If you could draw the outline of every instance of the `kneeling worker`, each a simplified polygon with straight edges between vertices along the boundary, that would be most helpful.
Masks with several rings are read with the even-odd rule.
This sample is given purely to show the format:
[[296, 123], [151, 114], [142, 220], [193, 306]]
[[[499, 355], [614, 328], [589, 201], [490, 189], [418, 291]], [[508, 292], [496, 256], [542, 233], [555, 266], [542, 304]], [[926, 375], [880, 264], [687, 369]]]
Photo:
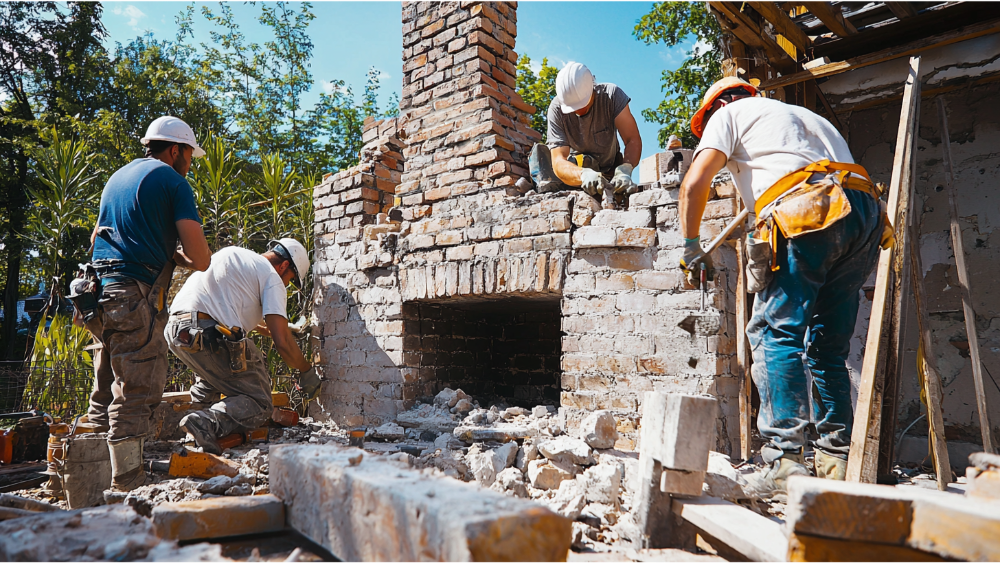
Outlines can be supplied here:
[[227, 247], [214, 254], [209, 269], [191, 276], [174, 299], [164, 334], [170, 350], [197, 374], [197, 381], [190, 389], [192, 401], [207, 407], [189, 414], [180, 421], [180, 425], [206, 453], [221, 454], [217, 439], [239, 430], [260, 427], [272, 413], [271, 382], [263, 355], [246, 333], [255, 329], [273, 339], [277, 351], [288, 366], [300, 371], [297, 387], [308, 400], [317, 397], [321, 382], [314, 368], [305, 358], [294, 340], [286, 315], [286, 287], [291, 281], [301, 288], [310, 265], [306, 249], [296, 239], [284, 238], [274, 243], [272, 249], [262, 254], [238, 247]]
[[[636, 185], [631, 178], [632, 171], [641, 159], [642, 142], [635, 119], [629, 109], [630, 98], [616, 85], [609, 83], [595, 83], [594, 76], [585, 65], [571, 61], [558, 73], [556, 83], [557, 94], [550, 104], [547, 115], [548, 124], [547, 145], [537, 144], [533, 147], [529, 161], [530, 173], [540, 192], [558, 191], [566, 186], [578, 187], [597, 197], [609, 182], [615, 193], [626, 193], [636, 190]], [[620, 151], [618, 139], [619, 134], [624, 142], [624, 152]]]

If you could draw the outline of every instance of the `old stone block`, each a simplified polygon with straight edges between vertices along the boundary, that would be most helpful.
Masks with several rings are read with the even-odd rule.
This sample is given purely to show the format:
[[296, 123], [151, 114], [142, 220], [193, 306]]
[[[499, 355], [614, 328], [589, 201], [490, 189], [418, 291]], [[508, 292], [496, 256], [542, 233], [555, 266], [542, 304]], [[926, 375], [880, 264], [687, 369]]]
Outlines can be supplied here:
[[700, 496], [702, 492], [706, 474], [704, 471], [687, 471], [664, 468], [662, 471], [659, 485], [661, 492], [677, 495], [696, 496]]
[[678, 203], [679, 189], [661, 189], [657, 188], [629, 195], [629, 207], [649, 207], [670, 205]]
[[616, 245], [617, 237], [615, 229], [608, 227], [588, 226], [579, 228], [573, 235], [573, 246], [580, 248], [614, 247]]
[[159, 537], [179, 541], [265, 533], [279, 531], [285, 528], [285, 514], [284, 505], [281, 500], [272, 494], [236, 497], [234, 496], [175, 503], [163, 503], [155, 507], [152, 512], [152, 519], [155, 532]]
[[661, 290], [675, 290], [680, 288], [684, 278], [683, 274], [678, 271], [669, 271], [667, 272], [641, 272], [635, 275], [636, 286], [638, 289]]
[[598, 411], [588, 415], [581, 424], [580, 430], [584, 437], [584, 440], [587, 444], [596, 449], [605, 449], [612, 448], [618, 437], [615, 419], [611, 412], [607, 411]]
[[630, 211], [608, 210], [602, 210], [597, 213], [591, 221], [591, 225], [596, 226], [625, 227], [628, 228], [643, 228], [650, 227], [652, 222], [652, 213], [647, 209]]
[[607, 275], [598, 274], [595, 280], [596, 282], [595, 289], [600, 292], [611, 291], [623, 291], [635, 289], [635, 280], [631, 274], [623, 273], [612, 273]]
[[569, 520], [531, 502], [506, 496], [446, 477], [432, 477], [410, 470], [355, 449], [336, 446], [299, 446], [284, 445], [272, 447], [270, 457], [270, 489], [288, 505], [288, 524], [343, 560], [369, 561], [402, 560], [473, 561], [502, 560], [565, 560], [569, 548], [571, 524]]
[[717, 415], [717, 403], [716, 398], [674, 393], [645, 392], [642, 403], [643, 415], [641, 426], [641, 454], [650, 456], [661, 463], [664, 469], [703, 472], [707, 470], [709, 451], [715, 440], [715, 427]]
[[617, 230], [616, 246], [623, 247], [635, 247], [644, 248], [652, 246], [656, 241], [656, 230], [651, 228], [621, 228]]

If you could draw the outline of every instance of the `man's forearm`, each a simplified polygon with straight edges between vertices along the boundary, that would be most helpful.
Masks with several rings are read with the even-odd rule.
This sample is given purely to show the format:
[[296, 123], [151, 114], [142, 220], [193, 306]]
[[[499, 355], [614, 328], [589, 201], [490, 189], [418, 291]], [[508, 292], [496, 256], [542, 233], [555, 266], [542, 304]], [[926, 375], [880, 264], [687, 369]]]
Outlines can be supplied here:
[[190, 269], [197, 269], [189, 258], [180, 250], [176, 250], [173, 257], [174, 262], [179, 266]]
[[274, 340], [275, 346], [279, 354], [287, 365], [292, 368], [302, 371], [307, 370], [312, 367], [311, 363], [307, 361], [289, 332], [287, 337]]
[[579, 187], [582, 183], [581, 176], [582, 168], [573, 164], [564, 158], [558, 158], [553, 154], [553, 170], [560, 181], [569, 186]]
[[639, 165], [641, 159], [642, 149], [642, 143], [641, 139], [636, 139], [626, 143], [623, 153], [624, 161], [630, 164], [635, 168]]

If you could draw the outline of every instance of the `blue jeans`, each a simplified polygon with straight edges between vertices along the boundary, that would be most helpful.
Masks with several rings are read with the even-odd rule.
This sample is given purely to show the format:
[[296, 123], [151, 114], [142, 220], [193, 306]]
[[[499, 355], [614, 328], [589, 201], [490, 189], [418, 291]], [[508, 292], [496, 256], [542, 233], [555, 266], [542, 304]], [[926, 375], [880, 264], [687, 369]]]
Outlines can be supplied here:
[[853, 418], [850, 381], [846, 364], [859, 307], [859, 291], [877, 262], [882, 229], [882, 219], [877, 200], [863, 192], [844, 189], [852, 207], [850, 214], [825, 230], [779, 242], [777, 251], [779, 268], [767, 288], [757, 294], [747, 332], [753, 358], [751, 373], [762, 399], [757, 424], [761, 435], [770, 442], [761, 450], [764, 461], [770, 462], [786, 453], [801, 453], [806, 442], [805, 429], [810, 420], [807, 369], [813, 378], [813, 420], [820, 438], [814, 446], [834, 456], [845, 458], [849, 452]]

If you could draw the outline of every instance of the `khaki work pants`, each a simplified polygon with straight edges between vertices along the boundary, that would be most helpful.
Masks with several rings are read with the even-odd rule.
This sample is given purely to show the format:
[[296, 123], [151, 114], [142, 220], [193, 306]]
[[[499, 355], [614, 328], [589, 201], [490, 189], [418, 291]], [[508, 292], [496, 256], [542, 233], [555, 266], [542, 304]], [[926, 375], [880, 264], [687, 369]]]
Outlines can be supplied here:
[[161, 402], [167, 374], [167, 347], [162, 333], [168, 316], [166, 308], [158, 314], [147, 298], [149, 286], [141, 282], [131, 280], [106, 285], [99, 302], [98, 315], [85, 325], [97, 341], [103, 345], [94, 358], [95, 378], [88, 414], [90, 422], [110, 426], [109, 441], [146, 435], [150, 429], [152, 409]]
[[216, 340], [208, 336], [212, 331], [204, 331], [197, 352], [177, 338], [181, 330], [193, 328], [209, 329], [216, 324], [211, 320], [198, 320], [195, 325], [189, 320], [172, 316], [167, 323], [164, 334], [168, 346], [176, 356], [196, 373], [197, 381], [189, 390], [193, 403], [211, 404], [210, 408], [201, 411], [214, 422], [216, 438], [220, 438], [241, 429], [251, 429], [261, 427], [272, 415], [271, 382], [263, 355], [251, 338], [244, 339], [245, 349], [246, 369], [235, 373], [231, 367], [231, 352], [222, 337]]

